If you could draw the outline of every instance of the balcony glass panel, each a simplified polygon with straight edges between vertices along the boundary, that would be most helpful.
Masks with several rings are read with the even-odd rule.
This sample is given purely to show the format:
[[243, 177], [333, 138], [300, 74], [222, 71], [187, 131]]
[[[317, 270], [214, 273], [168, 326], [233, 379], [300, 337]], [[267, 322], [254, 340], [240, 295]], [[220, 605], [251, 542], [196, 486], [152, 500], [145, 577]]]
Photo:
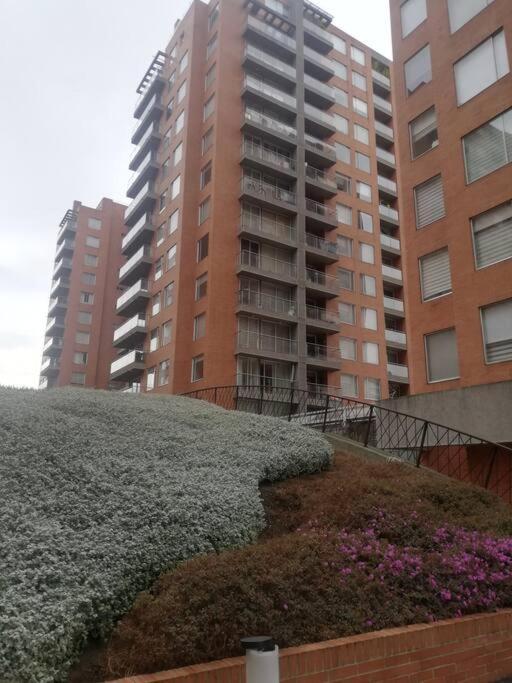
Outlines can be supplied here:
[[242, 191], [259, 195], [264, 199], [269, 199], [295, 206], [296, 204], [296, 195], [291, 191], [283, 189], [276, 185], [261, 181], [245, 176], [242, 180]]
[[331, 187], [335, 192], [337, 188], [336, 183], [325, 171], [321, 170], [309, 165], [306, 165], [306, 177], [314, 181], [322, 184]]
[[324, 67], [333, 73], [333, 68], [331, 60], [329, 58], [306, 46], [304, 46], [304, 54], [305, 58], [309, 58], [312, 62], [319, 63]]
[[388, 377], [395, 377], [403, 379], [408, 379], [408, 367], [403, 365], [388, 363], [387, 366], [388, 373]]
[[147, 246], [143, 246], [134, 253], [119, 270], [119, 277], [121, 278], [128, 272], [139, 262], [146, 257], [151, 257], [151, 249]]
[[382, 187], [383, 188], [387, 189], [394, 193], [397, 193], [397, 185], [395, 181], [388, 179], [383, 176], [379, 175], [378, 178], [378, 185]]
[[340, 286], [338, 281], [335, 277], [328, 275], [321, 271], [314, 269], [310, 268], [306, 268], [306, 282], [324, 287], [331, 291], [335, 292], [339, 291]]
[[139, 203], [144, 196], [150, 192], [152, 188], [150, 182], [147, 182], [139, 191], [136, 196], [129, 205], [126, 210], [125, 216], [129, 216], [132, 211]]
[[391, 139], [394, 139], [394, 132], [392, 128], [391, 127], [384, 124], [377, 120], [375, 120], [375, 128], [377, 132], [379, 132], [387, 137]]
[[399, 214], [397, 210], [382, 204], [379, 204], [379, 212], [382, 217], [388, 218], [395, 221], [399, 221]]
[[331, 219], [337, 220], [337, 215], [335, 210], [325, 205], [308, 198], [306, 198], [306, 210], [319, 216], [325, 217]]
[[401, 300], [393, 297], [383, 296], [384, 303], [384, 307], [391, 310], [395, 310], [400, 312], [404, 312], [404, 302]]
[[143, 362], [144, 354], [140, 351], [132, 350], [122, 356], [111, 363], [111, 374], [112, 374], [137, 362]]
[[247, 330], [243, 330], [238, 332], [238, 346], [244, 348], [250, 349], [264, 353], [266, 352], [282, 354], [296, 354], [296, 343], [293, 339], [264, 334]]
[[281, 31], [269, 25], [264, 23], [253, 16], [249, 16], [247, 22], [248, 26], [252, 27], [257, 31], [271, 38], [281, 45], [285, 45], [295, 51], [296, 47], [296, 41], [292, 38]]
[[304, 18], [304, 30], [310, 33], [315, 35], [324, 41], [328, 43], [334, 48], [333, 40], [331, 36], [326, 30], [310, 21]]
[[265, 114], [260, 113], [253, 109], [247, 108], [245, 111], [245, 119], [258, 125], [292, 139], [296, 139], [296, 129], [292, 126], [282, 122]]
[[386, 100], [385, 99], [374, 94], [373, 97], [374, 105], [375, 105], [382, 109], [391, 114], [392, 112], [392, 107], [391, 103]]
[[405, 346], [407, 339], [406, 334], [403, 332], [387, 329], [385, 331], [385, 337], [387, 341], [396, 343]]
[[308, 319], [312, 320], [325, 322], [331, 324], [339, 324], [339, 317], [335, 314], [323, 308], [317, 306], [311, 305], [306, 305], [306, 315]]
[[270, 98], [278, 102], [293, 108], [296, 108], [296, 98], [277, 88], [251, 75], [246, 75], [244, 79], [244, 86], [253, 89]]
[[326, 124], [334, 127], [334, 120], [332, 114], [321, 110], [311, 105], [306, 103], [304, 106], [304, 111], [306, 116], [321, 121]]
[[254, 144], [251, 141], [245, 140], [242, 145], [242, 152], [254, 158], [268, 162], [273, 165], [281, 168], [287, 171], [293, 171], [295, 168], [295, 160], [289, 156], [276, 152], [261, 145]]
[[382, 264], [382, 272], [383, 276], [386, 276], [395, 280], [402, 281], [402, 272], [400, 269], [388, 266], [389, 265]]
[[245, 49], [245, 54], [256, 59], [270, 67], [271, 69], [276, 71], [293, 79], [296, 79], [296, 69], [292, 66], [281, 60], [274, 57], [252, 45], [248, 44]]
[[323, 94], [334, 101], [335, 97], [334, 93], [334, 89], [330, 86], [312, 77], [307, 74], [304, 74], [304, 83], [306, 87], [310, 86], [309, 87], [314, 90]]
[[145, 318], [142, 318], [138, 315], [137, 315], [127, 321], [122, 325], [115, 330], [113, 337], [114, 341], [116, 341], [121, 338], [125, 335], [133, 330], [137, 329], [143, 331], [146, 329], [146, 323]]
[[256, 219], [252, 214], [244, 213], [242, 215], [241, 227], [246, 231], [260, 233], [289, 241], [295, 241], [296, 237], [295, 226], [287, 225], [276, 220]]
[[378, 148], [377, 146], [376, 151], [377, 158], [394, 166], [396, 162], [395, 157], [395, 155], [379, 147]]
[[334, 257], [337, 257], [341, 255], [338, 249], [337, 243], [325, 240], [315, 235], [310, 233], [306, 233], [306, 241], [307, 245], [311, 247], [319, 250]]
[[117, 300], [117, 308], [119, 308], [123, 305], [138, 293], [141, 292], [148, 292], [148, 281], [144, 279], [141, 279], [125, 291]]
[[336, 348], [314, 343], [307, 343], [307, 354], [308, 358], [320, 360], [324, 360], [337, 361], [341, 360], [340, 351]]
[[130, 157], [130, 164], [134, 159], [136, 157], [147, 141], [157, 129], [152, 124], [140, 140], [137, 147], [133, 151]]
[[336, 153], [334, 146], [315, 137], [307, 134], [305, 136], [305, 143], [306, 147], [312, 150], [316, 151], [320, 151], [330, 156], [335, 157]]
[[380, 239], [381, 245], [394, 249], [399, 251], [401, 246], [400, 244], [400, 240], [389, 236], [381, 232]]
[[373, 69], [372, 72], [372, 77], [375, 82], [377, 82], [385, 87], [389, 88], [391, 87], [390, 80], [388, 77]]
[[261, 254], [251, 252], [247, 250], [242, 250], [239, 257], [241, 265], [246, 266], [268, 273], [290, 277], [296, 277], [296, 265], [290, 261], [286, 261]]
[[265, 312], [274, 313], [279, 315], [292, 316], [296, 316], [296, 305], [295, 301], [247, 289], [239, 290], [239, 304], [249, 306], [259, 309]]
[[144, 214], [135, 224], [124, 237], [122, 243], [122, 248], [124, 249], [126, 245], [130, 243], [135, 235], [149, 222], [149, 218], [147, 214]]

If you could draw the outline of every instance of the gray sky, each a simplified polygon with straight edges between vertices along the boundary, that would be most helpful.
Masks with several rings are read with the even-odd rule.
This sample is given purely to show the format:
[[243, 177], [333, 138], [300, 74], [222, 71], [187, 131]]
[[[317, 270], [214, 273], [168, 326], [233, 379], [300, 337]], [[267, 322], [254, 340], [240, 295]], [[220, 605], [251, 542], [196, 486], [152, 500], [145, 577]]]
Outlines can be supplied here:
[[[167, 45], [175, 20], [183, 15], [190, 0], [0, 0], [0, 128], [3, 132], [0, 160], [0, 384], [37, 387], [58, 223], [75, 198], [94, 207], [103, 195], [125, 202], [135, 88], [157, 50]], [[388, 57], [391, 53], [388, 0], [315, 0], [334, 16], [336, 25]]]

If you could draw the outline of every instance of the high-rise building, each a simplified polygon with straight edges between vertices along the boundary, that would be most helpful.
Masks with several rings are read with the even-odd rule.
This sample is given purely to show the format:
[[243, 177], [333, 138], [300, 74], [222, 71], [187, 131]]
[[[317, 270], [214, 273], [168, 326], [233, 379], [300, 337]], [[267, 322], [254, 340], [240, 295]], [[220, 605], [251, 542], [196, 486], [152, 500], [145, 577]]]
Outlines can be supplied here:
[[113, 336], [120, 355], [112, 364], [111, 379], [137, 390], [179, 393], [206, 386], [231, 384], [307, 388], [314, 394], [337, 390], [348, 396], [371, 400], [408, 393], [403, 289], [389, 61], [331, 24], [332, 17], [308, 0], [213, 0], [208, 4], [194, 0], [184, 18], [177, 23], [167, 48], [157, 54], [139, 85], [130, 169], [134, 172], [127, 192], [132, 201], [125, 213], [127, 231], [121, 247], [128, 261], [121, 267], [116, 312], [126, 319]]
[[[449, 391], [451, 404], [456, 405], [452, 390], [457, 390], [462, 413], [471, 396], [475, 396], [475, 416], [487, 404], [498, 414], [507, 394], [512, 399], [512, 77], [512, 2], [508, 0], [391, 0], [394, 65], [394, 101], [398, 149], [401, 222], [407, 293], [407, 331], [411, 394]], [[408, 407], [427, 407], [427, 403], [407, 398]], [[447, 408], [440, 394], [435, 401], [440, 412]], [[494, 385], [483, 392], [482, 385]]]
[[121, 242], [124, 230], [124, 206], [104, 197], [96, 208], [86, 207], [76, 200], [63, 217], [57, 237], [57, 242], [40, 379], [40, 388], [48, 388], [56, 386], [75, 385], [105, 389], [110, 388], [110, 365], [116, 355], [112, 343], [112, 334], [122, 320], [115, 315], [115, 302], [118, 295], [117, 286], [119, 268], [124, 261], [121, 251]]

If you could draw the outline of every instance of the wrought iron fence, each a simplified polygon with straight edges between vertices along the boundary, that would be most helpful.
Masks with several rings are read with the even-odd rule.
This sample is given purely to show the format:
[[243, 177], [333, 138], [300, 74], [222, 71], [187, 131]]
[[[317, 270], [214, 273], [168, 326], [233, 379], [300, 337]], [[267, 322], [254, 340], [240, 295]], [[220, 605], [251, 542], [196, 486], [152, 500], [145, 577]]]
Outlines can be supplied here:
[[512, 505], [512, 449], [504, 445], [488, 441], [443, 425], [374, 404], [326, 393], [320, 385], [317, 391], [272, 386], [270, 378], [268, 383], [256, 386], [223, 386], [200, 389], [184, 395], [188, 397], [207, 401], [226, 409], [255, 413], [282, 419], [326, 432], [340, 434], [368, 446], [374, 447], [394, 457], [419, 467], [426, 467], [445, 475], [492, 491]]

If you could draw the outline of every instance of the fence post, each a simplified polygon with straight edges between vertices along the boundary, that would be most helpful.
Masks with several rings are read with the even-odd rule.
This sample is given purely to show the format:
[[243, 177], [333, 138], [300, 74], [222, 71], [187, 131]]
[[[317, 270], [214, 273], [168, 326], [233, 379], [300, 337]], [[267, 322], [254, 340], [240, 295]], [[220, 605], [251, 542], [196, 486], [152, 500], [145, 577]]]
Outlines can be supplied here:
[[492, 454], [488, 471], [486, 477], [484, 486], [486, 489], [488, 488], [492, 472], [496, 458], [498, 449], [498, 448], [497, 444], [494, 449]]
[[328, 393], [326, 396], [326, 403], [325, 407], [323, 423], [322, 432], [325, 432], [326, 430], [327, 414], [329, 406], [329, 401], [330, 397]]
[[238, 409], [239, 393], [239, 385], [236, 385], [235, 390], [236, 388], [235, 395], [235, 411], [239, 410]]
[[292, 417], [293, 411], [293, 403], [294, 393], [294, 389], [293, 386], [290, 390], [290, 403], [289, 408], [288, 421], [290, 422]]
[[421, 459], [423, 454], [424, 446], [429, 425], [428, 421], [424, 423], [421, 436], [420, 446], [418, 454], [416, 461], [416, 467], [420, 467], [421, 463]]
[[262, 415], [263, 408], [264, 388], [262, 383], [260, 386], [260, 396], [258, 410], [258, 414]]
[[364, 446], [366, 447], [368, 446], [371, 429], [371, 426], [373, 417], [374, 409], [374, 405], [372, 404], [370, 408], [370, 412], [368, 418], [368, 423], [365, 437], [364, 442]]

